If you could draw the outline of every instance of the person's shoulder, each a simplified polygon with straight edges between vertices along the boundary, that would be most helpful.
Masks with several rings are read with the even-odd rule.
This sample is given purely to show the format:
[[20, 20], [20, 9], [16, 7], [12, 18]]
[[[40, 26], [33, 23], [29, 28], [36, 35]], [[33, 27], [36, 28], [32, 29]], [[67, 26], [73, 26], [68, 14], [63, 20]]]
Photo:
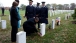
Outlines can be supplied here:
[[28, 7], [28, 6], [29, 5], [25, 6]]
[[16, 8], [21, 9], [19, 7]]
[[16, 7], [11, 7], [11, 9], [16, 9]]
[[48, 8], [46, 5], [45, 8]]
[[29, 7], [29, 5], [25, 6], [28, 7]]
[[35, 7], [33, 4], [32, 7]]
[[46, 9], [49, 9], [47, 8], [49, 7], [45, 6]]
[[16, 9], [13, 7], [11, 7], [11, 10]]
[[[31, 5], [31, 7], [36, 7], [33, 5]], [[29, 6], [30, 6], [30, 5], [29, 4]]]
[[15, 7], [11, 7], [11, 10], [16, 11], [16, 8]]

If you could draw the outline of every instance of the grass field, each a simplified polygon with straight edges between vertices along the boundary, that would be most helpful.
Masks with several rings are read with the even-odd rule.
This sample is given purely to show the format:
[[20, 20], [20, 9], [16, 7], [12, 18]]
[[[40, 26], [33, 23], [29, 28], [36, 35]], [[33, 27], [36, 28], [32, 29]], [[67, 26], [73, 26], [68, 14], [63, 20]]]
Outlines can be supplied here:
[[[71, 16], [68, 20], [65, 20], [65, 16], [64, 18], [65, 14], [67, 14], [65, 11], [65, 13], [56, 15], [51, 17], [48, 15], [50, 17], [48, 19], [49, 23], [46, 28], [46, 33], [44, 37], [41, 37], [36, 34], [30, 35], [32, 36], [27, 36], [27, 43], [76, 43], [76, 24], [72, 24], [71, 20], [72, 22], [73, 20]], [[6, 20], [7, 22], [7, 28], [4, 30], [1, 29], [1, 22], [0, 25], [0, 43], [12, 43], [10, 42], [11, 38], [10, 40], [11, 36], [10, 38], [11, 30], [11, 28], [9, 18], [9, 11], [5, 11], [5, 15], [7, 16], [1, 16], [1, 10], [0, 13], [0, 17], [2, 17], [2, 20]], [[59, 17], [60, 15], [61, 19], [61, 25], [60, 26], [56, 26], [54, 30], [53, 29], [49, 29], [48, 26], [50, 23], [51, 25], [51, 20], [57, 18], [55, 17]], [[22, 24], [20, 29], [19, 30], [19, 31], [23, 31], [23, 30], [22, 26], [24, 21], [26, 21], [26, 18], [23, 18], [23, 17], [25, 13], [25, 11], [20, 11], [20, 12], [22, 19]]]

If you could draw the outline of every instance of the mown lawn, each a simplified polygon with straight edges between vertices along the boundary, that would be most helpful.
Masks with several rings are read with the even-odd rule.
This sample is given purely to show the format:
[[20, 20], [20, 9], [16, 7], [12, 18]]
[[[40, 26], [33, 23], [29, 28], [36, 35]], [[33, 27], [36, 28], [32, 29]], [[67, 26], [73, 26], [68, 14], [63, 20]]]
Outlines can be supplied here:
[[[27, 36], [27, 43], [76, 43], [76, 24], [72, 24], [71, 20], [72, 22], [73, 20], [71, 16], [68, 20], [65, 20], [65, 16], [64, 18], [65, 14], [67, 14], [67, 12], [64, 12], [66, 13], [56, 15], [51, 17], [48, 15], [49, 17], [48, 22], [49, 20], [49, 23], [46, 28], [46, 33], [44, 37], [41, 37], [36, 34], [30, 35], [32, 36]], [[7, 28], [4, 30], [1, 29], [1, 22], [0, 25], [0, 43], [12, 43], [10, 42], [11, 38], [10, 40], [11, 28], [9, 18], [9, 11], [6, 11], [5, 14], [7, 16], [1, 16], [1, 10], [0, 12], [0, 17], [2, 17], [2, 20], [6, 20], [7, 22]], [[50, 23], [51, 25], [51, 20], [53, 19], [57, 19], [55, 18], [60, 16], [61, 18], [61, 25], [60, 26], [56, 26], [54, 30], [53, 29], [49, 29], [48, 26]], [[22, 26], [24, 21], [26, 21], [26, 18], [23, 17], [25, 13], [25, 11], [20, 11], [20, 12], [22, 19], [22, 24], [20, 29], [19, 30], [19, 31], [23, 31], [23, 30]]]

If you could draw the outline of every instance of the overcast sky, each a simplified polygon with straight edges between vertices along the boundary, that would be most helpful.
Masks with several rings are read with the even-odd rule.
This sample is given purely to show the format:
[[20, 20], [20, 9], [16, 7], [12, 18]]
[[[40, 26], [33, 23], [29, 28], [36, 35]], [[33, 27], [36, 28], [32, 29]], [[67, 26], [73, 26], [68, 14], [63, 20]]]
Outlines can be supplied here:
[[[40, 2], [45, 1], [47, 5], [49, 3], [50, 4], [54, 3], [59, 4], [65, 4], [76, 3], [76, 0], [32, 0], [34, 1], [33, 4], [36, 4], [38, 2], [42, 3]], [[0, 0], [1, 5], [5, 7], [11, 7], [12, 3], [14, 0]], [[20, 0], [20, 2], [19, 6], [22, 4], [28, 5], [28, 0]]]

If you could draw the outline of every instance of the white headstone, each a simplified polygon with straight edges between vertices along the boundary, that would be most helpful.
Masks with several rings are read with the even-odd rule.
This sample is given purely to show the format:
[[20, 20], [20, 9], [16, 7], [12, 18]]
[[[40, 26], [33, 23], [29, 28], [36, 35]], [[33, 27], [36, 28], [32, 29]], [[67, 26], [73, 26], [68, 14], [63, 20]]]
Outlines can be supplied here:
[[68, 19], [69, 19], [71, 15], [69, 13], [68, 15]]
[[26, 43], [26, 32], [22, 31], [20, 32], [18, 32], [16, 36], [17, 38], [16, 39], [16, 43]]
[[2, 29], [6, 29], [6, 20], [1, 20], [1, 23]]
[[43, 24], [40, 24], [40, 30], [41, 36], [44, 36], [45, 34], [45, 26], [46, 28], [45, 23], [41, 23]]
[[52, 12], [50, 10], [50, 18], [52, 16]]
[[1, 16], [0, 18], [0, 23], [1, 21]]
[[56, 28], [55, 27], [55, 19], [52, 19], [52, 29]]
[[65, 20], [67, 20], [67, 15], [65, 13]]

